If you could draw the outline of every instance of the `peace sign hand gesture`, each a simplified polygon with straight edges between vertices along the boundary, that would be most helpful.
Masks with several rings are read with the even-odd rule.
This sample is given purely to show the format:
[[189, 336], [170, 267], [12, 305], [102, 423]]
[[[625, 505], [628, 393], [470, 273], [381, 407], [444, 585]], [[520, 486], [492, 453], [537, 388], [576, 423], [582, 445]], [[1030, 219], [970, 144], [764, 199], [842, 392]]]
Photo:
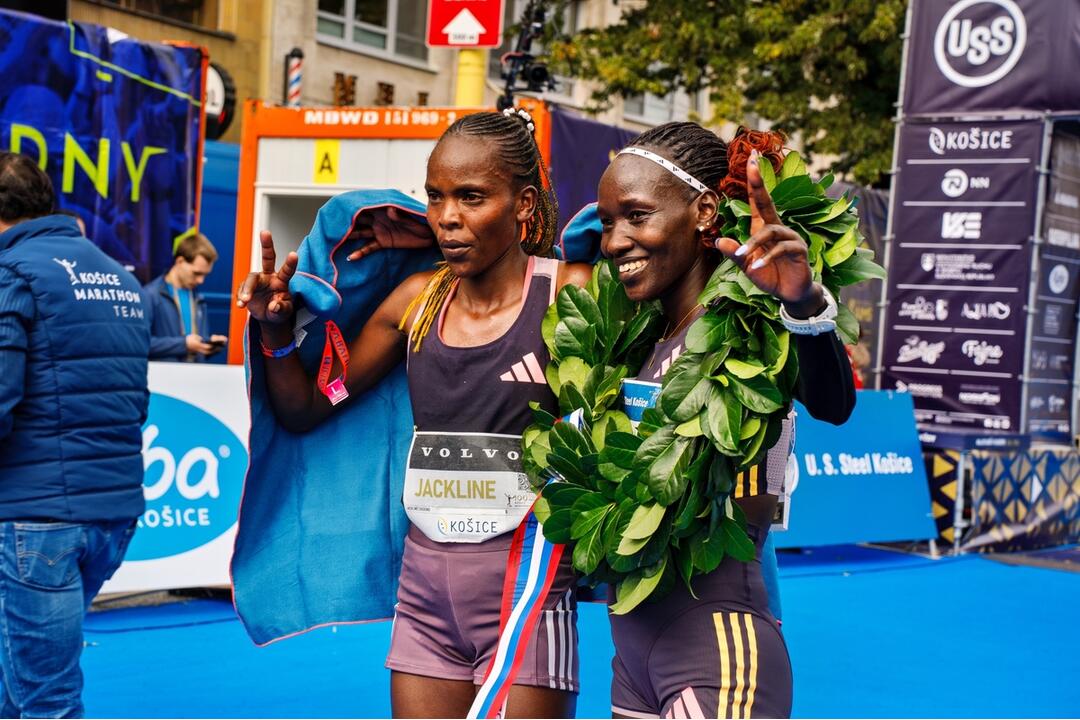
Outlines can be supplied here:
[[783, 302], [789, 314], [795, 317], [812, 317], [825, 306], [825, 300], [821, 286], [815, 283], [809, 263], [806, 243], [795, 231], [783, 225], [762, 179], [758, 165], [760, 154], [754, 149], [747, 163], [748, 198], [751, 211], [750, 239], [743, 245], [730, 238], [723, 237], [716, 240], [715, 245], [725, 256], [733, 260], [755, 285]]
[[281, 267], [275, 271], [276, 257], [271, 232], [263, 230], [260, 234], [260, 242], [262, 250], [262, 271], [249, 274], [240, 287], [237, 296], [237, 305], [242, 308], [246, 307], [251, 315], [261, 323], [271, 325], [283, 325], [292, 321], [295, 309], [292, 297], [288, 289], [289, 281], [297, 270], [298, 256], [294, 251], [289, 253]]

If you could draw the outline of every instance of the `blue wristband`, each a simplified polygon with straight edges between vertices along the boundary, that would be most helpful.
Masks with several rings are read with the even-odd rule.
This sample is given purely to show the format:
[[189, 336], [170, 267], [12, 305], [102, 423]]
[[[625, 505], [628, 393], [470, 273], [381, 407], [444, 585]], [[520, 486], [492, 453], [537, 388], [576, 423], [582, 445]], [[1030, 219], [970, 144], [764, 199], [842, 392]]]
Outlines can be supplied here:
[[265, 344], [260, 341], [261, 349], [264, 356], [270, 358], [281, 358], [286, 356], [293, 352], [298, 347], [294, 336], [294, 339], [287, 345], [278, 349], [270, 349]]

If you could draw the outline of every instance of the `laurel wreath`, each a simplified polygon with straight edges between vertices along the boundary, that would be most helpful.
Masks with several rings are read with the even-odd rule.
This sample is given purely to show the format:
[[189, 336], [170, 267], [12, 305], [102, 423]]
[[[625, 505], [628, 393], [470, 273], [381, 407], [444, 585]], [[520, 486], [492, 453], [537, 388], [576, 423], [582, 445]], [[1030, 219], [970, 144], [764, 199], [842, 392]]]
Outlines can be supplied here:
[[[665, 374], [655, 408], [646, 409], [636, 430], [620, 407], [622, 380], [636, 375], [660, 334], [663, 321], [658, 303], [631, 303], [610, 262], [599, 262], [587, 287], [564, 286], [543, 320], [542, 333], [552, 358], [545, 372], [563, 415], [582, 410], [583, 427], [558, 420], [533, 404], [534, 423], [523, 433], [525, 468], [540, 495], [533, 509], [552, 543], [573, 543], [573, 565], [591, 584], [612, 583], [617, 591], [611, 612], [625, 614], [648, 598], [666, 593], [681, 579], [692, 591], [691, 578], [715, 570], [727, 554], [743, 562], [753, 560], [756, 551], [746, 532], [745, 516], [731, 498], [737, 472], [757, 463], [780, 436], [782, 422], [790, 407], [798, 374], [798, 360], [779, 315], [779, 301], [759, 288], [729, 259], [716, 269], [698, 300], [708, 309], [687, 331], [686, 350]], [[799, 154], [788, 153], [778, 177], [768, 162], [760, 163], [762, 179], [784, 224], [804, 237], [814, 278], [838, 297], [841, 287], [886, 275], [861, 242], [854, 199], [846, 194], [836, 201], [825, 194], [833, 176], [813, 182]], [[720, 206], [721, 233], [742, 243], [749, 239], [751, 211], [747, 202], [724, 198]], [[857, 342], [858, 322], [841, 303], [836, 328], [845, 344]]]

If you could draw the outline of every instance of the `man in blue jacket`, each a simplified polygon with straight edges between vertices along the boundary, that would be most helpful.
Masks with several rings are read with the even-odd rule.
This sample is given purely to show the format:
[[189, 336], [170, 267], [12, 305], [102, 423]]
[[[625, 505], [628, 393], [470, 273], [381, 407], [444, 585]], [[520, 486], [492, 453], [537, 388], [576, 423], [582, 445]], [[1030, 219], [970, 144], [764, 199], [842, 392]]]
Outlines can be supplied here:
[[28, 157], [0, 151], [0, 676], [0, 717], [78, 717], [82, 716], [80, 656], [84, 613], [103, 583], [119, 566], [144, 507], [141, 427], [148, 409], [147, 368], [149, 332], [138, 281], [81, 235], [73, 218], [52, 214], [55, 200], [50, 180]]
[[193, 234], [183, 239], [177, 246], [174, 253], [174, 265], [163, 275], [153, 280], [144, 287], [144, 299], [151, 330], [151, 345], [150, 358], [155, 360], [201, 362], [211, 355], [223, 349], [227, 338], [221, 335], [210, 335], [206, 304], [198, 289], [212, 270], [218, 256], [213, 244], [203, 234]]

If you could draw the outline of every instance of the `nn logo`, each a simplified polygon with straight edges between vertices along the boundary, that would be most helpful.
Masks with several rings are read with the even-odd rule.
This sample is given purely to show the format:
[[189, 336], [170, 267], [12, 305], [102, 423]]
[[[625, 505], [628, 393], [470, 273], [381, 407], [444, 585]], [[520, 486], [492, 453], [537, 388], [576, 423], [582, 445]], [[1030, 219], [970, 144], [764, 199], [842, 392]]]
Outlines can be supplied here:
[[934, 59], [941, 72], [954, 84], [969, 88], [986, 87], [1005, 77], [1017, 64], [1025, 48], [1027, 31], [1025, 16], [1013, 0], [960, 0], [945, 13], [936, 30], [934, 42]]
[[987, 189], [990, 185], [990, 178], [985, 176], [977, 177], [969, 177], [965, 171], [959, 168], [949, 169], [944, 175], [941, 185], [942, 193], [951, 198], [956, 198], [961, 196], [970, 189]]
[[130, 560], [149, 560], [180, 554], [203, 546], [219, 537], [235, 524], [247, 465], [247, 451], [237, 436], [214, 416], [191, 404], [165, 395], [151, 394], [148, 423], [143, 427], [144, 491], [147, 506], [126, 557]]

